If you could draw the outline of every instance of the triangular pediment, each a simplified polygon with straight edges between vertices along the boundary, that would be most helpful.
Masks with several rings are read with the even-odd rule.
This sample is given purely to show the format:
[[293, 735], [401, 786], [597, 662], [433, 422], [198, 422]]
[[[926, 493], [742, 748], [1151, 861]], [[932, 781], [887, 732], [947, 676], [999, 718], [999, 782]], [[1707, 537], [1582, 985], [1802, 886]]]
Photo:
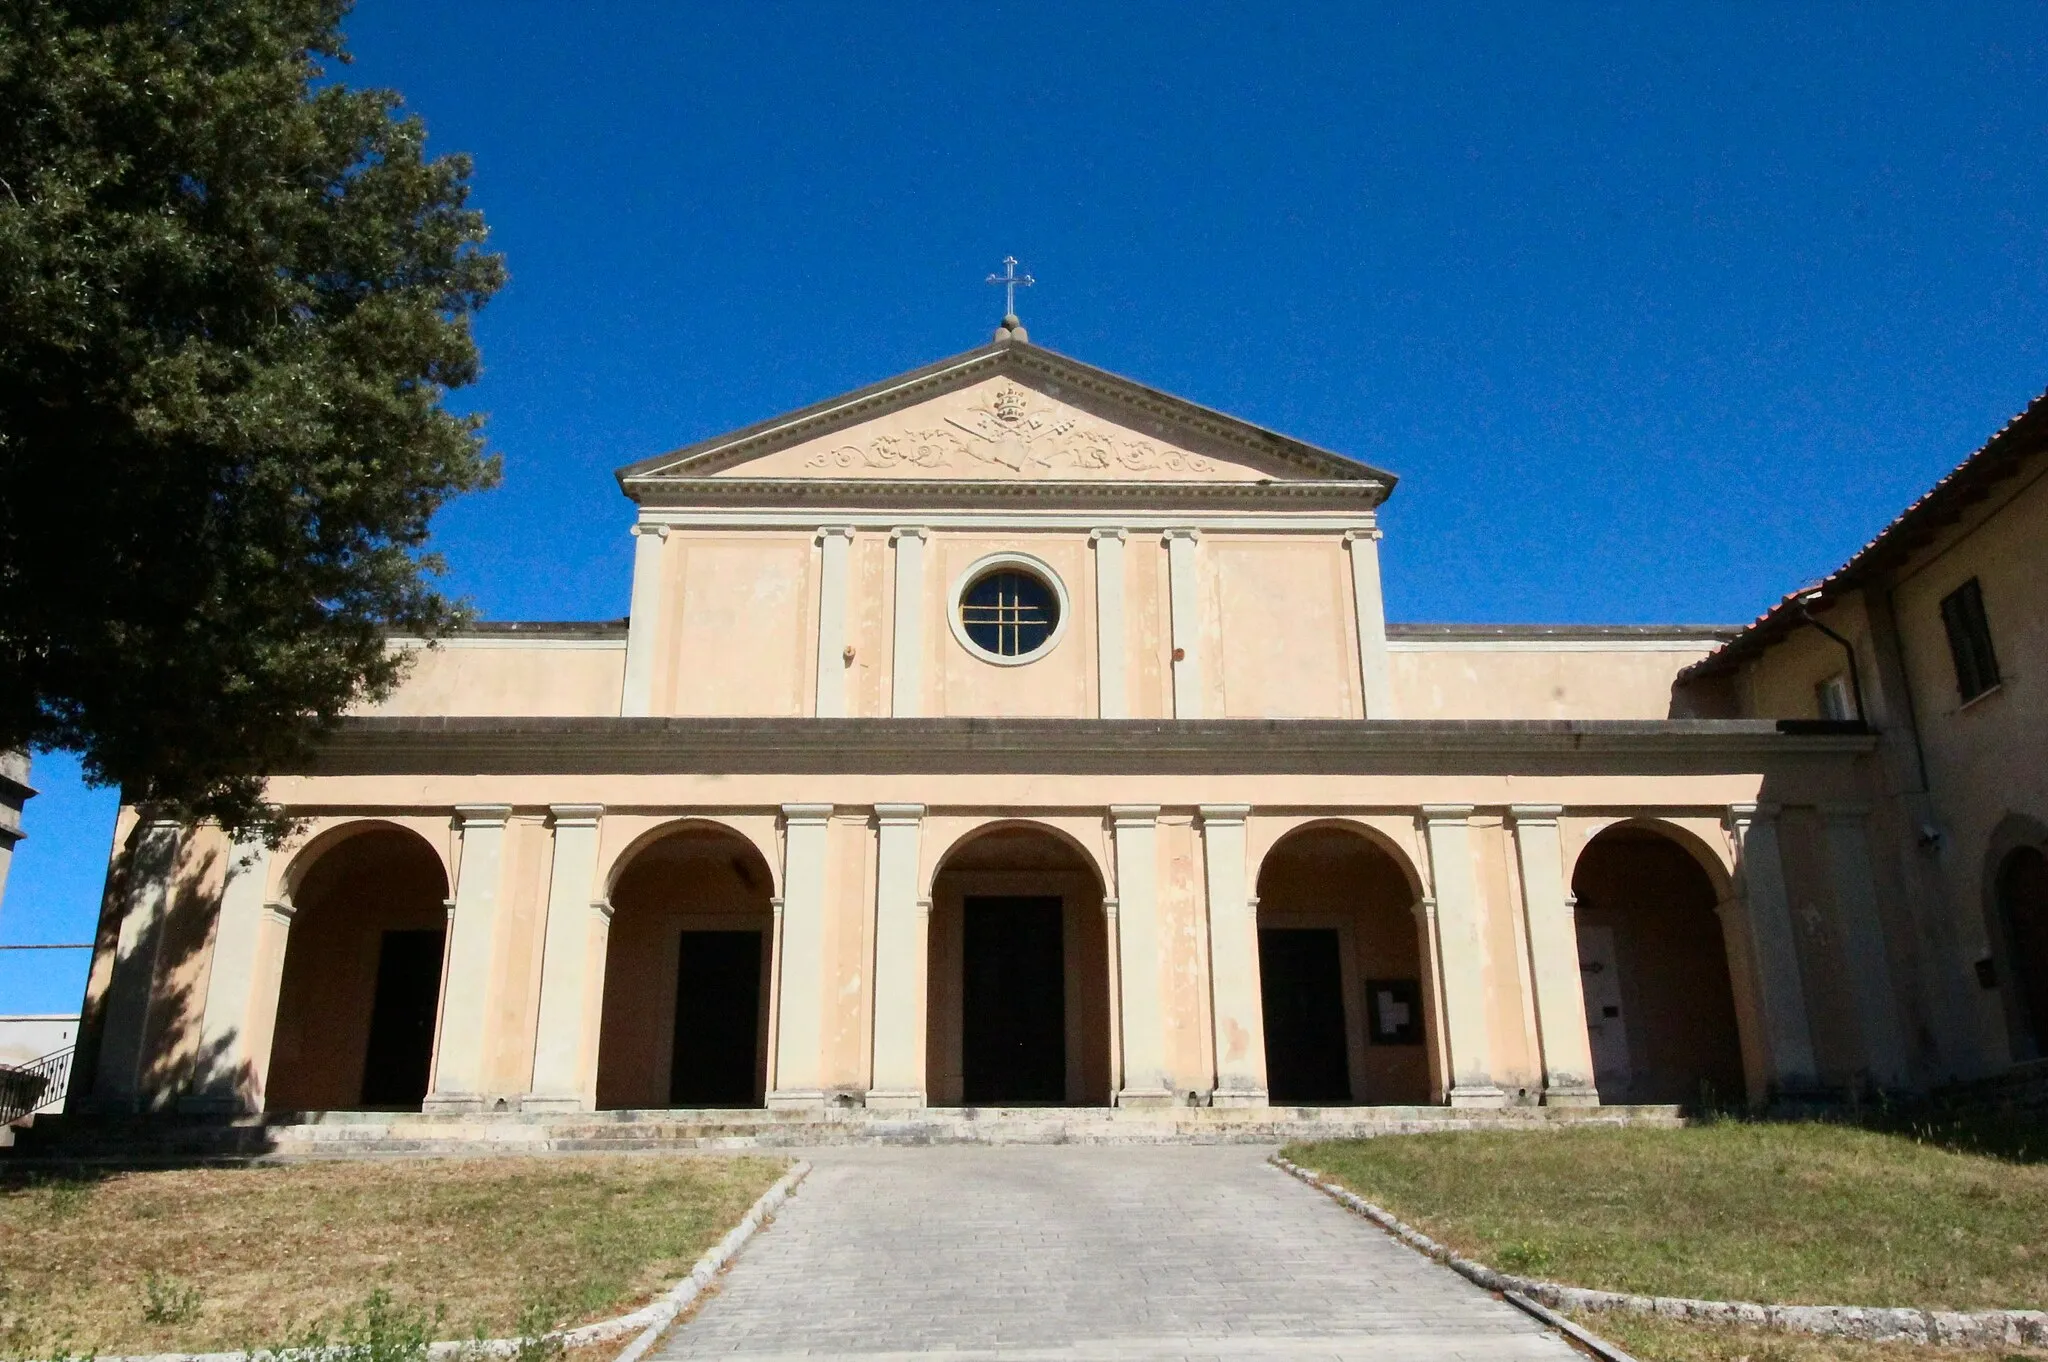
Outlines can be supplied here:
[[1262, 487], [1343, 485], [1352, 497], [1378, 502], [1395, 482], [1391, 474], [1165, 394], [1024, 342], [1004, 340], [850, 394], [619, 470], [621, 485], [637, 500], [663, 500], [688, 486], [708, 494], [737, 492], [736, 484], [1115, 484], [1251, 491]]

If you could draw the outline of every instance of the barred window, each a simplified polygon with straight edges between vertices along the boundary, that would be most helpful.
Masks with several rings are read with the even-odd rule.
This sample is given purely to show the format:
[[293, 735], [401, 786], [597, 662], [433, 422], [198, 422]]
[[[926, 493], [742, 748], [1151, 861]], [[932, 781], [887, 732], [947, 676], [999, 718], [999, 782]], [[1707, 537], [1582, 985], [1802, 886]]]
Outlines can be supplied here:
[[1002, 658], [1024, 658], [1044, 648], [1061, 620], [1059, 598], [1050, 585], [1035, 574], [1009, 565], [982, 575], [969, 584], [960, 599], [960, 622], [969, 640], [986, 652]]

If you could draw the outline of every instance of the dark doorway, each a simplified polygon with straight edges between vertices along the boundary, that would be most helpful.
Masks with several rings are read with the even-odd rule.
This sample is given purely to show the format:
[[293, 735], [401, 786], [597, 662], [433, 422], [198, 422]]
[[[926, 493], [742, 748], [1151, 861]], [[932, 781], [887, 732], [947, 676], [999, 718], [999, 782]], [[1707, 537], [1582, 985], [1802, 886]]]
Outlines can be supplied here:
[[441, 981], [444, 932], [439, 930], [401, 930], [382, 933], [360, 1102], [364, 1108], [419, 1108], [427, 1091]]
[[2032, 1041], [2034, 1056], [2048, 1056], [2048, 860], [2038, 848], [2023, 847], [2008, 854], [2001, 868], [1998, 887], [2012, 959], [2012, 969], [2022, 1021]]
[[1269, 1093], [1275, 1103], [1348, 1103], [1351, 1099], [1339, 932], [1328, 928], [1261, 928], [1258, 934]]
[[968, 897], [964, 903], [962, 1056], [965, 1100], [970, 1104], [1059, 1103], [1065, 1098], [1065, 997], [1061, 899], [1057, 897]]
[[679, 953], [670, 1101], [676, 1107], [744, 1107], [755, 1105], [759, 1055], [757, 1051], [762, 935], [757, 931], [683, 931]]

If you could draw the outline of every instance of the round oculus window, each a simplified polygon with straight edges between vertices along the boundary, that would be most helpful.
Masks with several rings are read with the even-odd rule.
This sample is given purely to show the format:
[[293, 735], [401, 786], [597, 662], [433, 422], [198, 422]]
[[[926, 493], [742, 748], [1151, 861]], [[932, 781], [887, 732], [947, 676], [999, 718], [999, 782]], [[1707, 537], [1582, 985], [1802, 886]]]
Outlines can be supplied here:
[[1061, 596], [1054, 586], [1034, 571], [1014, 563], [1002, 563], [973, 577], [959, 595], [958, 625], [961, 632], [978, 651], [1000, 660], [1024, 660], [1044, 650], [1057, 636], [1061, 619]]

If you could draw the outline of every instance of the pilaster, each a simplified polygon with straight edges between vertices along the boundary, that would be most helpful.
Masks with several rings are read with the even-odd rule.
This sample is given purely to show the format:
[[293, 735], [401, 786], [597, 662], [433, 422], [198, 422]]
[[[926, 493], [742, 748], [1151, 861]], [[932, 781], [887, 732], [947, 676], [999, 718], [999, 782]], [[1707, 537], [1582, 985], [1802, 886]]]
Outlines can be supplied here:
[[621, 716], [645, 716], [651, 713], [652, 689], [658, 642], [662, 588], [662, 551], [670, 529], [666, 525], [644, 522], [632, 526], [635, 545], [627, 644], [621, 703]]
[[1255, 900], [1249, 894], [1246, 837], [1247, 804], [1200, 805], [1207, 886], [1215, 1046], [1215, 1086], [1211, 1101], [1217, 1106], [1265, 1106], [1269, 1102]]
[[123, 889], [125, 904], [116, 938], [114, 963], [107, 991], [98, 1064], [90, 1105], [102, 1111], [135, 1111], [149, 1103], [142, 1089], [144, 1050], [155, 998], [155, 978], [183, 830], [175, 821], [157, 820], [143, 824], [134, 834]]
[[872, 1086], [866, 1098], [870, 1107], [915, 1108], [926, 1105], [924, 1053], [929, 901], [918, 898], [919, 843], [925, 806], [912, 803], [887, 803], [874, 806], [877, 830], [877, 892], [875, 934]]
[[1203, 718], [1199, 599], [1196, 548], [1199, 532], [1193, 529], [1175, 529], [1166, 531], [1163, 539], [1168, 549], [1172, 679], [1175, 719]]
[[1345, 539], [1351, 566], [1359, 666], [1364, 717], [1371, 719], [1394, 718], [1378, 544], [1383, 532], [1375, 527], [1347, 532]]
[[814, 713], [818, 717], [843, 717], [846, 713], [846, 636], [850, 548], [854, 532], [850, 525], [820, 528], [821, 560]]
[[785, 858], [780, 928], [774, 1089], [766, 1097], [770, 1108], [801, 1108], [823, 1105], [822, 1065], [824, 970], [823, 956], [827, 851], [831, 803], [783, 804]]
[[1481, 912], [1470, 837], [1471, 805], [1424, 805], [1421, 812], [1429, 848], [1435, 892], [1438, 944], [1444, 1012], [1443, 1031], [1447, 1041], [1451, 1085], [1447, 1098], [1451, 1106], [1503, 1106], [1507, 1097], [1493, 1078], [1481, 931]]
[[488, 1024], [489, 986], [503, 871], [503, 847], [510, 806], [494, 804], [458, 805], [454, 812], [461, 839], [461, 857], [450, 923], [433, 1086], [423, 1105], [429, 1110], [473, 1110], [484, 1104], [483, 1068]]
[[891, 717], [918, 717], [922, 712], [925, 609], [924, 601], [926, 529], [901, 526], [890, 533], [895, 556], [891, 685]]
[[1119, 957], [1122, 1085], [1117, 1095], [1118, 1106], [1166, 1105], [1172, 1101], [1172, 1084], [1165, 1065], [1158, 929], [1157, 863], [1157, 805], [1119, 805], [1110, 808], [1114, 836], [1117, 883], [1116, 925]]
[[1125, 530], [1118, 528], [1099, 528], [1089, 533], [1095, 556], [1098, 693], [1098, 716], [1105, 719], [1129, 718], [1127, 679], [1128, 641], [1125, 620]]
[[1573, 901], [1564, 884], [1562, 845], [1558, 821], [1563, 808], [1553, 805], [1514, 805], [1510, 811], [1520, 870], [1531, 981], [1543, 1067], [1545, 1105], [1590, 1106], [1598, 1104], [1579, 962]]
[[1883, 1089], [1903, 1088], [1910, 1083], [1908, 1055], [1892, 981], [1874, 879], [1867, 830], [1868, 809], [1862, 805], [1834, 804], [1821, 807], [1836, 906], [1846, 949], [1846, 966], [1869, 1080]]
[[594, 1103], [594, 1075], [586, 1075], [584, 1056], [591, 1047], [585, 1032], [592, 1010], [587, 995], [592, 988], [602, 997], [604, 961], [592, 951], [598, 924], [592, 919], [591, 908], [603, 806], [593, 804], [550, 805], [553, 844], [532, 1077], [524, 1108], [550, 1110], [584, 1110]]
[[1770, 1076], [1778, 1094], [1810, 1090], [1817, 1085], [1817, 1074], [1796, 941], [1780, 854], [1776, 805], [1746, 803], [1730, 805], [1725, 818], [1736, 851], [1740, 898], [1746, 915], [1752, 962], [1768, 1045]]
[[218, 1113], [256, 1111], [261, 1083], [249, 1046], [265, 920], [264, 893], [270, 853], [260, 839], [250, 838], [232, 847], [216, 925], [202, 1021], [200, 1048], [195, 1062], [192, 1090], [179, 1104], [182, 1110]]

